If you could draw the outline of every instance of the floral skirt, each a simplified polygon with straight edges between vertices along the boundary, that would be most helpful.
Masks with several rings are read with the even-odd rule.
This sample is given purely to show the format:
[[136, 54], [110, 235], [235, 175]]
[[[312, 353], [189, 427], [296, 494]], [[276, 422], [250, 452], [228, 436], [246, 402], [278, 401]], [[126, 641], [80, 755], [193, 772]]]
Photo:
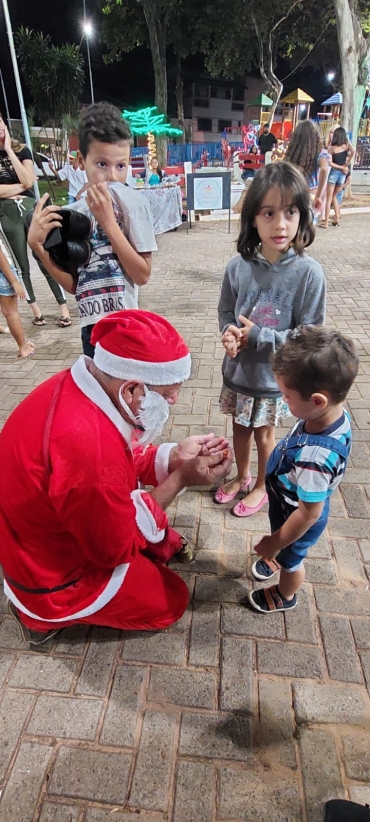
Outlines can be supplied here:
[[292, 415], [287, 404], [281, 397], [270, 398], [254, 397], [235, 392], [223, 385], [220, 396], [220, 407], [221, 413], [232, 415], [237, 423], [247, 427], [278, 426], [281, 421]]

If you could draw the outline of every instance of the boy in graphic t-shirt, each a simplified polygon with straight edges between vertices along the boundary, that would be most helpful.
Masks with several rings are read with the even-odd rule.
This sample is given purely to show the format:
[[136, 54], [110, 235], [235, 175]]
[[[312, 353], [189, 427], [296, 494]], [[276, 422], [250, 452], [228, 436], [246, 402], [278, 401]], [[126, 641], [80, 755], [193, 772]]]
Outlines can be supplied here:
[[36, 208], [29, 232], [28, 241], [32, 249], [54, 279], [67, 291], [76, 296], [82, 330], [81, 334], [84, 353], [92, 358], [94, 350], [90, 340], [93, 325], [103, 317], [121, 309], [138, 307], [138, 286], [147, 284], [151, 271], [151, 252], [157, 249], [149, 204], [140, 192], [136, 192], [125, 185], [130, 158], [131, 132], [118, 109], [110, 104], [102, 102], [88, 106], [81, 114], [78, 131], [80, 150], [79, 154], [80, 168], [86, 171], [88, 182], [86, 197], [69, 207], [90, 216], [92, 227], [90, 239], [92, 250], [89, 262], [78, 269], [75, 277], [63, 270], [53, 262], [43, 245], [50, 230], [61, 223], [58, 217], [59, 207], [54, 205], [43, 208], [48, 195], [42, 198]]

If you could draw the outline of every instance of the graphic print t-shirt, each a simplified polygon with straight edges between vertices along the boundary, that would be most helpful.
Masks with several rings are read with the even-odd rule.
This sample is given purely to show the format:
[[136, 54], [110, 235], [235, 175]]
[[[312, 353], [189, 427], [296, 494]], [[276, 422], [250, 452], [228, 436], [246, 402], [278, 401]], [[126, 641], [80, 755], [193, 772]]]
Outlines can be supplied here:
[[[4, 149], [0, 149], [0, 185], [10, 185], [19, 184], [19, 179], [10, 159]], [[32, 155], [29, 149], [26, 146], [18, 152], [15, 153], [20, 162], [27, 160], [33, 161]], [[34, 193], [33, 189], [28, 189], [19, 196], [30, 197], [34, 197]]]
[[[73, 205], [73, 209], [87, 214], [91, 218], [92, 230], [90, 240], [92, 251], [89, 263], [78, 269], [78, 282], [75, 294], [78, 306], [78, 311], [81, 327], [94, 324], [104, 317], [118, 310], [138, 308], [138, 287], [129, 276], [120, 263], [105, 232], [92, 216], [84, 199]], [[116, 222], [132, 246], [140, 253], [147, 253], [157, 250], [150, 207], [148, 202], [141, 193], [133, 191], [121, 184], [114, 184], [113, 206]]]

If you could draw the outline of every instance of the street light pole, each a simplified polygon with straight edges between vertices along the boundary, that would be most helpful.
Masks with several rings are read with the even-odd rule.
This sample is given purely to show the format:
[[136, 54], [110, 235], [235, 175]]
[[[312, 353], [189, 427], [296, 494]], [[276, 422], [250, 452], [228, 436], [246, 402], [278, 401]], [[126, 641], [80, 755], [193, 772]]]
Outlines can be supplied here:
[[92, 32], [92, 28], [91, 24], [87, 21], [86, 16], [86, 0], [83, 0], [83, 28], [86, 40], [88, 63], [89, 74], [91, 97], [91, 102], [94, 103], [94, 93], [92, 73], [90, 53], [90, 49], [89, 38]]
[[11, 136], [13, 136], [12, 127], [7, 97], [2, 71], [0, 66], [0, 79], [2, 90], [7, 117], [8, 125]]
[[[3, 7], [6, 26], [13, 69], [16, 86], [24, 134], [26, 144], [32, 153], [32, 146], [28, 123], [24, 102], [18, 66], [10, 18], [9, 13], [7, 0], [2, 0]], [[34, 182], [34, 188], [35, 194], [37, 201], [40, 197], [39, 190], [37, 182]]]

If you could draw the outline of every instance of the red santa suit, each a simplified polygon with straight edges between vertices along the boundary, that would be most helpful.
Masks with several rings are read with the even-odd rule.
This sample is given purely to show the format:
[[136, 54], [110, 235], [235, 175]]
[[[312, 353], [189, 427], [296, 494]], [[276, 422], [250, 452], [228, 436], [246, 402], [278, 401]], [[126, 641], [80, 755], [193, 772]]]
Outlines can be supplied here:
[[[88, 361], [82, 356], [71, 369], [53, 377], [34, 390], [11, 415], [0, 434], [1, 473], [0, 480], [0, 561], [3, 568], [5, 594], [14, 603], [24, 624], [33, 630], [42, 631], [84, 622], [130, 630], [151, 630], [165, 628], [182, 616], [188, 601], [187, 587], [179, 576], [159, 562], [153, 561], [142, 553], [151, 545], [156, 546], [164, 539], [168, 517], [150, 494], [138, 488], [138, 482], [155, 486], [167, 478], [169, 453], [175, 444], [165, 444], [145, 450], [132, 447], [133, 428], [124, 420], [101, 386], [88, 370]], [[100, 322], [113, 321], [116, 314]], [[145, 312], [121, 312], [138, 315]]]

